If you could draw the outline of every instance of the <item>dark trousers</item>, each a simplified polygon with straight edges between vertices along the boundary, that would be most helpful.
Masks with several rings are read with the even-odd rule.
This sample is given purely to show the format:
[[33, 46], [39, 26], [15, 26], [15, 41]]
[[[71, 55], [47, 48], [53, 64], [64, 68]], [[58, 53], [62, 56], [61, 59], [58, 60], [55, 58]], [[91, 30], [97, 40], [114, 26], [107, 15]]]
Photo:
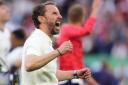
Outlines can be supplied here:
[[76, 82], [77, 83], [75, 83], [70, 80], [68, 80], [68, 81], [62, 84], [58, 84], [61, 85], [80, 85], [80, 84]]

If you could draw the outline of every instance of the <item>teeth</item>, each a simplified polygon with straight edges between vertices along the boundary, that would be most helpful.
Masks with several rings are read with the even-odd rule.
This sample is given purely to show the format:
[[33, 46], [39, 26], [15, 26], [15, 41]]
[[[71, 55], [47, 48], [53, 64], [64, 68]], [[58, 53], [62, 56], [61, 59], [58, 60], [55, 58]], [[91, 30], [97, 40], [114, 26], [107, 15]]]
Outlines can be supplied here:
[[57, 24], [60, 24], [60, 22], [57, 22]]

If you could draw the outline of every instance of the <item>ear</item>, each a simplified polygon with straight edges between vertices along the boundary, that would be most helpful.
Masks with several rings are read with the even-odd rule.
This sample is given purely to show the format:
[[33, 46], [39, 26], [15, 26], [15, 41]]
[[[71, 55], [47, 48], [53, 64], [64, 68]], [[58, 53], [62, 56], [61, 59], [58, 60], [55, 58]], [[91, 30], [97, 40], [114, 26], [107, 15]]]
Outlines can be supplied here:
[[42, 23], [45, 21], [45, 18], [42, 16], [38, 16], [38, 20], [41, 24]]

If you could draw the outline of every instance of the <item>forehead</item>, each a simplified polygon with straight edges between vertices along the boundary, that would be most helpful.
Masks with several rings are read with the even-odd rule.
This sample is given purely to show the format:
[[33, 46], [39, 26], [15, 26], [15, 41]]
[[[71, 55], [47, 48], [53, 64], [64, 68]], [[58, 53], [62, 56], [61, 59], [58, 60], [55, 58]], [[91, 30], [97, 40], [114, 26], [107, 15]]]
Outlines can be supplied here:
[[45, 9], [47, 13], [48, 12], [59, 12], [59, 11], [56, 5], [46, 5]]

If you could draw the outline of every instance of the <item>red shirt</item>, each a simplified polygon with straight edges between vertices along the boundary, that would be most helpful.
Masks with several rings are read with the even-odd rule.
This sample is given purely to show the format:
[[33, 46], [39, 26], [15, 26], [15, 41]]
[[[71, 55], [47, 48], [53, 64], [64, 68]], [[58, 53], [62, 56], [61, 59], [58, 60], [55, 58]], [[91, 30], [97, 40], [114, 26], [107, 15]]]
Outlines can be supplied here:
[[90, 34], [92, 30], [95, 23], [95, 18], [91, 17], [90, 17], [84, 25], [83, 27], [81, 26], [76, 26], [72, 24], [64, 24], [61, 29], [60, 32], [60, 33], [57, 43], [58, 41], [58, 45], [62, 44], [65, 41], [70, 40], [72, 42], [73, 46], [73, 51], [69, 53], [62, 55], [64, 56], [59, 57], [59, 61], [60, 69], [63, 70], [75, 70], [82, 69], [84, 67], [83, 56], [83, 49], [82, 42], [81, 38], [85, 36]]

